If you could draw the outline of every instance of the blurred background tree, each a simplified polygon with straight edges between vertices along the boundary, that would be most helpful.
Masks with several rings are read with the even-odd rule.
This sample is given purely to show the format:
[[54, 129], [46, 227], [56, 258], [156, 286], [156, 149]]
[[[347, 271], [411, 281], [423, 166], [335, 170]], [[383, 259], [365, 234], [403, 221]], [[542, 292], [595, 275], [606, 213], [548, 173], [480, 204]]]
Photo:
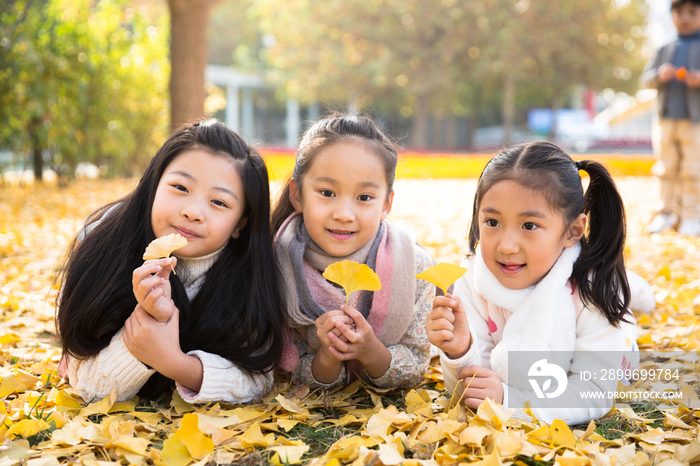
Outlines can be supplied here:
[[[264, 77], [265, 88], [257, 90], [254, 106], [272, 108], [284, 119], [285, 99], [292, 98], [304, 105], [319, 104], [321, 114], [337, 110], [374, 114], [396, 137], [409, 136], [405, 143], [415, 148], [435, 147], [439, 122], [445, 147], [473, 147], [478, 127], [500, 125], [504, 144], [512, 139], [512, 128], [524, 125], [529, 108], [565, 108], [580, 104], [582, 90], [591, 93], [605, 89], [635, 93], [638, 75], [648, 57], [644, 29], [646, 6], [644, 0], [547, 0], [240, 0], [5, 0], [0, 9], [0, 151], [14, 153], [13, 165], [33, 166], [37, 176], [45, 164], [61, 175], [71, 175], [80, 161], [107, 167], [110, 174], [131, 175], [140, 172], [172, 126], [205, 115], [206, 91], [220, 100], [207, 110], [223, 117], [224, 91], [203, 85], [206, 63], [227, 66]], [[266, 126], [252, 137], [271, 142], [273, 130]], [[549, 138], [556, 137], [556, 125], [551, 126]], [[312, 119], [320, 114], [310, 110], [305, 115]]]
[[[606, 88], [630, 92], [637, 88], [636, 80], [645, 62], [641, 47], [645, 38], [641, 33], [646, 13], [645, 2], [636, 0], [597, 0], [591, 3], [572, 0], [485, 0], [478, 2], [463, 0], [257, 0], [252, 7], [263, 34], [274, 36], [275, 42], [262, 54], [268, 66], [268, 80], [282, 86], [291, 95], [300, 100], [316, 100], [335, 105], [355, 99], [361, 109], [384, 108], [383, 101], [401, 102], [389, 110], [389, 114], [412, 118], [411, 145], [422, 147], [427, 145], [427, 117], [432, 114], [450, 118], [471, 114], [476, 125], [482, 102], [492, 102], [494, 93], [499, 95], [506, 144], [516, 115], [516, 107], [545, 103], [553, 109], [562, 107], [569, 92], [580, 85], [598, 91]], [[534, 100], [518, 102], [519, 89], [528, 89], [527, 95], [537, 94]]]
[[167, 131], [168, 117], [167, 81], [169, 70], [167, 42], [168, 24], [166, 16], [152, 11], [146, 6], [137, 7], [121, 2], [78, 0], [21, 0], [6, 2], [0, 15], [0, 147], [32, 156], [19, 163], [30, 161], [37, 180], [45, 164], [61, 176], [73, 174], [79, 161], [106, 167], [113, 173], [129, 176], [140, 172], [158, 147]]

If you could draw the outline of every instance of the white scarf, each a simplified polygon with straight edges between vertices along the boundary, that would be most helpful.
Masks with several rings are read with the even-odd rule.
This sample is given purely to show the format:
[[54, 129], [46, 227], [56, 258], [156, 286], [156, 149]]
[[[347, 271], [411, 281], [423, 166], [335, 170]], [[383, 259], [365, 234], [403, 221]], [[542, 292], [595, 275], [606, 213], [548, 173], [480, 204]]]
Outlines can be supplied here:
[[534, 285], [520, 290], [511, 290], [501, 285], [498, 280], [489, 270], [484, 262], [479, 248], [477, 248], [473, 275], [475, 289], [487, 302], [506, 309], [512, 312], [503, 330], [502, 339], [493, 349], [490, 357], [491, 367], [499, 376], [504, 383], [521, 388], [530, 389], [527, 374], [529, 367], [512, 368], [518, 372], [516, 380], [508, 381], [508, 352], [519, 351], [546, 351], [569, 352], [569, 362], [573, 356], [576, 336], [576, 313], [572, 291], [566, 284], [571, 275], [574, 264], [580, 253], [580, 247], [578, 243], [572, 247], [564, 249], [557, 261], [544, 278]]

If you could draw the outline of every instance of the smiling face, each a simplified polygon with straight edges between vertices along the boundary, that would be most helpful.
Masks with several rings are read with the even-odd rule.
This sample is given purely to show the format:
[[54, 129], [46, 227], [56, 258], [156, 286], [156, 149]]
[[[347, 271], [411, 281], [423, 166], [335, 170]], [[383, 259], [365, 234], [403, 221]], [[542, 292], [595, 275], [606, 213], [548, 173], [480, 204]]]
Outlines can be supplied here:
[[700, 31], [700, 6], [690, 3], [684, 3], [678, 8], [672, 8], [672, 17], [674, 25], [681, 35], [690, 35]]
[[564, 248], [571, 247], [580, 240], [585, 230], [586, 216], [582, 213], [569, 225], [565, 225], [563, 216], [559, 212], [552, 210], [546, 198], [538, 192], [526, 188], [511, 179], [495, 183], [483, 196], [478, 210], [479, 245], [485, 264], [503, 286], [509, 289], [524, 289], [537, 283], [546, 275], [557, 260]]
[[393, 197], [393, 192], [389, 194], [383, 163], [379, 156], [367, 150], [364, 144], [354, 141], [342, 141], [323, 149], [316, 154], [310, 167], [303, 176], [301, 188], [292, 181], [290, 192], [290, 199], [296, 210], [302, 214], [307, 231], [314, 242], [328, 254], [335, 257], [342, 257], [353, 253], [372, 240], [377, 231], [379, 224], [390, 213]]
[[200, 257], [216, 251], [225, 245], [231, 237], [237, 237], [246, 222], [242, 217], [245, 207], [245, 198], [243, 185], [237, 170], [235, 161], [225, 155], [215, 155], [200, 149], [194, 149], [178, 154], [166, 168], [158, 184], [151, 213], [152, 228], [157, 238], [175, 232], [185, 237], [189, 242], [186, 246], [176, 251], [176, 255], [184, 257]]

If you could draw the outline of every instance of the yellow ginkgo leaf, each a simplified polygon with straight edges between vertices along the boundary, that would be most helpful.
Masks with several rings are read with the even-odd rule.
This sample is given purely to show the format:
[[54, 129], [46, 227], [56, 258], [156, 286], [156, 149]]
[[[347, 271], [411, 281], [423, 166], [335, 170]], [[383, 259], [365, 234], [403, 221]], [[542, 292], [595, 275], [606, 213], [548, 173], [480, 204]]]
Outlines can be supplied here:
[[552, 447], [565, 446], [575, 448], [577, 441], [576, 437], [563, 420], [556, 419], [551, 423], [550, 429], [552, 436]]
[[355, 291], [362, 290], [377, 291], [381, 289], [381, 282], [377, 274], [369, 267], [365, 264], [359, 264], [356, 262], [348, 260], [343, 260], [329, 265], [323, 273], [324, 278], [339, 285], [344, 288], [346, 295], [346, 304], [348, 304], [350, 295]]
[[214, 446], [214, 442], [200, 430], [198, 424], [199, 422], [197, 414], [191, 413], [186, 413], [181, 422], [181, 426], [176, 433], [177, 437], [187, 449], [192, 457], [197, 460], [201, 459], [212, 453]]
[[27, 438], [52, 427], [47, 422], [41, 419], [24, 419], [13, 425], [9, 429], [6, 434], [8, 437], [12, 435]]
[[193, 461], [193, 457], [190, 455], [189, 451], [175, 433], [163, 442], [163, 448], [161, 454], [161, 465], [178, 466], [184, 466], [189, 464]]
[[467, 269], [453, 264], [443, 262], [431, 267], [415, 276], [417, 278], [425, 280], [433, 284], [447, 293], [448, 288], [467, 271]]
[[187, 239], [176, 233], [174, 233], [169, 235], [163, 236], [151, 242], [146, 249], [143, 256], [144, 260], [156, 259], [169, 257], [172, 252], [187, 245]]

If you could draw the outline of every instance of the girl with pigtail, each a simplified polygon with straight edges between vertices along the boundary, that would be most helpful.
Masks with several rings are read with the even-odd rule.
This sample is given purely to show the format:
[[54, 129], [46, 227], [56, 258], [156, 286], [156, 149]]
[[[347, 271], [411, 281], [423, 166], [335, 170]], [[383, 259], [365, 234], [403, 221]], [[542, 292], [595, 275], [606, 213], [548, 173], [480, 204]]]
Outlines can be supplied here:
[[[635, 321], [630, 309], [647, 313], [656, 306], [651, 288], [641, 277], [625, 270], [623, 255], [626, 229], [624, 204], [612, 178], [603, 165], [591, 160], [575, 162], [556, 145], [546, 142], [535, 142], [507, 148], [487, 164], [478, 181], [469, 233], [470, 256], [462, 265], [469, 270], [455, 285], [454, 294], [436, 297], [427, 321], [428, 338], [439, 350], [446, 388], [474, 410], [488, 397], [515, 410], [515, 417], [528, 418], [524, 410], [525, 402], [549, 397], [558, 398], [560, 387], [565, 396], [527, 411], [549, 424], [556, 418], [573, 425], [602, 417], [611, 409], [618, 379], [614, 377], [587, 377], [592, 368], [628, 371], [638, 362]], [[538, 375], [549, 375], [556, 378], [556, 390], [546, 395], [539, 384]], [[518, 357], [531, 350], [550, 355], [550, 362], [542, 359], [531, 365]], [[585, 171], [591, 178], [585, 196], [579, 171]]]

